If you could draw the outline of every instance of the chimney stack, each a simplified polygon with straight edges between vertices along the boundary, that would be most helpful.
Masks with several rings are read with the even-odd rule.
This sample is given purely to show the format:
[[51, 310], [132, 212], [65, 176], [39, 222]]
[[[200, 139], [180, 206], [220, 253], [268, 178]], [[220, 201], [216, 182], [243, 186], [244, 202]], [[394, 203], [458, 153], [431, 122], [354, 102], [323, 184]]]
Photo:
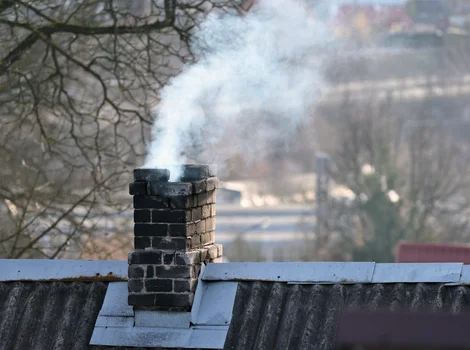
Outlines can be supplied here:
[[218, 186], [217, 169], [215, 165], [182, 165], [180, 182], [169, 182], [170, 171], [166, 169], [146, 169], [142, 168], [134, 170], [134, 182], [128, 187], [133, 198], [134, 208], [134, 251], [129, 253], [128, 304], [141, 309], [170, 310], [187, 311], [191, 308], [198, 277], [203, 263], [221, 261], [222, 246], [214, 244], [216, 190]]

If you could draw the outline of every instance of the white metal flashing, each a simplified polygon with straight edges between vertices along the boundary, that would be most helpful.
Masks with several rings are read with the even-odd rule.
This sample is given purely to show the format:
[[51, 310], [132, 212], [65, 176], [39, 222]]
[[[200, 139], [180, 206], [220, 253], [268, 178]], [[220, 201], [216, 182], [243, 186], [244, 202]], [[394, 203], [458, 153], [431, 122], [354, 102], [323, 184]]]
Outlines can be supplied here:
[[99, 314], [99, 316], [109, 316], [130, 317], [134, 317], [134, 311], [132, 306], [128, 305], [127, 301], [128, 293], [128, 289], [127, 282], [116, 282], [109, 284], [107, 290], [103, 304]]
[[201, 277], [203, 281], [272, 281], [281, 282], [324, 283], [328, 284], [341, 283], [347, 284], [354, 283], [371, 283], [374, 270], [375, 263], [371, 262], [354, 262], [350, 263], [344, 262], [288, 262], [284, 263], [235, 263], [209, 264]]
[[0, 259], [0, 281], [4, 282], [9, 281], [17, 281], [70, 280], [109, 280], [107, 281], [127, 280], [128, 272], [128, 265], [127, 261], [77, 260], [54, 260], [38, 259], [34, 260], [30, 259]]
[[462, 267], [461, 274], [460, 278], [458, 282], [448, 283], [445, 285], [449, 286], [468, 285], [470, 285], [470, 265], [463, 265]]
[[190, 327], [190, 319], [191, 315], [190, 312], [161, 311], [160, 311], [135, 310], [135, 327], [156, 328], [166, 328], [189, 329]]
[[97, 319], [90, 343], [92, 345], [118, 346], [129, 347], [151, 347], [223, 349], [229, 325], [231, 320], [238, 282], [204, 282], [199, 280], [193, 305], [192, 312], [137, 311], [127, 304], [127, 282], [110, 283], [102, 308]]
[[220, 327], [220, 329], [191, 327], [190, 329], [174, 329], [134, 327], [113, 328], [95, 327], [90, 344], [93, 345], [119, 346], [126, 347], [146, 347], [153, 348], [157, 347], [172, 348], [194, 348], [217, 349], [223, 349], [226, 337], [228, 331], [228, 327]]
[[461, 263], [427, 263], [423, 264], [415, 263], [401, 263], [399, 264], [389, 263], [376, 264], [372, 280], [372, 283], [455, 283], [460, 281], [463, 264]]
[[460, 263], [392, 263], [388, 264], [380, 263], [365, 263], [347, 262], [343, 263], [329, 262], [305, 263], [235, 263], [213, 264], [208, 265], [202, 276], [202, 281], [252, 281], [285, 282], [292, 284], [329, 284], [376, 283], [444, 283], [449, 286], [454, 285], [470, 285], [470, 265], [464, 265]]
[[232, 316], [235, 298], [238, 286], [238, 282], [202, 282], [202, 297], [198, 312], [195, 319], [192, 317], [192, 323], [196, 325], [207, 326], [229, 326]]
[[[470, 284], [470, 265], [464, 265], [460, 263], [396, 263], [386, 264], [370, 262], [310, 262], [301, 263], [288, 262], [284, 263], [226, 263], [210, 264], [201, 271], [202, 282], [217, 281], [274, 281], [292, 283], [396, 283], [438, 282], [458, 285], [465, 284]], [[19, 281], [90, 280], [127, 281], [127, 261], [57, 260], [0, 259], [0, 282]], [[196, 293], [193, 309], [201, 302], [196, 299], [202, 297]], [[110, 312], [118, 312], [113, 307]], [[113, 289], [109, 289], [107, 293], [112, 293]]]

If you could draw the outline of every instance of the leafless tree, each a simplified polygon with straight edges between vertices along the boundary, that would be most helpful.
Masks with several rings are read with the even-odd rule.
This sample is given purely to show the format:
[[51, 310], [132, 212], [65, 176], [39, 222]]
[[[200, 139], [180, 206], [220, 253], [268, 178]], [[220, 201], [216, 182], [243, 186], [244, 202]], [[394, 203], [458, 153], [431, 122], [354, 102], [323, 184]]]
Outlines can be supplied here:
[[186, 64], [195, 59], [189, 45], [194, 30], [209, 11], [237, 11], [237, 1], [213, 0], [101, 0], [91, 1], [49, 0], [0, 0], [0, 190], [0, 257], [14, 258], [31, 257], [79, 257], [98, 258], [121, 257], [121, 252], [130, 250], [131, 227], [128, 216], [122, 215], [130, 201], [125, 192], [132, 168], [141, 163], [153, 121], [152, 108], [159, 102], [159, 89]]
[[330, 138], [323, 141], [322, 147], [332, 155], [334, 166], [333, 177], [335, 181], [348, 187], [354, 194], [355, 200], [348, 205], [344, 202], [334, 203], [330, 219], [330, 241], [326, 247], [316, 247], [326, 259], [337, 258], [374, 261], [392, 261], [395, 246], [398, 241], [404, 239], [416, 241], [468, 241], [470, 237], [468, 229], [469, 182], [468, 175], [468, 140], [457, 138], [449, 123], [452, 117], [459, 126], [458, 111], [447, 110], [446, 115], [435, 115], [435, 97], [430, 93], [423, 100], [412, 105], [407, 105], [391, 98], [380, 100], [372, 98], [366, 102], [353, 102], [347, 95], [341, 106], [318, 122], [328, 124]]

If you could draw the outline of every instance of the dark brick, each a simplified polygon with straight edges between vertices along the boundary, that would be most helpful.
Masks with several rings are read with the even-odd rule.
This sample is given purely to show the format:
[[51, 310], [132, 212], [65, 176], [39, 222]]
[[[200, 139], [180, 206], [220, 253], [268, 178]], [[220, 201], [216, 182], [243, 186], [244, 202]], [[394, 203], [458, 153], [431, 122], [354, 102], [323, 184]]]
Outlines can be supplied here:
[[201, 256], [200, 251], [194, 251], [192, 252], [177, 252], [175, 255], [175, 264], [178, 265], [189, 265], [196, 264], [200, 263], [201, 259]]
[[197, 196], [193, 195], [189, 196], [175, 197], [171, 197], [169, 201], [170, 205], [171, 208], [178, 209], [188, 209], [193, 207], [197, 205]]
[[173, 265], [174, 263], [175, 254], [173, 253], [164, 253], [163, 256], [163, 261], [164, 265]]
[[134, 225], [134, 235], [137, 236], [166, 236], [168, 233], [168, 225], [166, 224], [157, 224], [153, 223], [141, 224], [138, 223]]
[[188, 280], [174, 280], [173, 283], [173, 291], [177, 293], [191, 293], [195, 291], [197, 286], [197, 279], [190, 279]]
[[148, 264], [161, 264], [162, 262], [162, 254], [160, 251], [152, 250], [135, 250], [137, 251], [133, 251], [128, 254], [128, 260], [129, 264], [133, 265]]
[[202, 218], [205, 219], [210, 217], [211, 215], [211, 205], [206, 205], [202, 207]]
[[207, 191], [212, 191], [218, 188], [218, 178], [216, 177], [212, 177], [207, 179]]
[[152, 222], [157, 223], [185, 223], [191, 221], [191, 216], [190, 211], [182, 210], [152, 210]]
[[191, 212], [191, 221], [195, 222], [201, 220], [202, 218], [202, 207], [195, 207], [197, 208], [193, 208]]
[[201, 248], [200, 251], [200, 258], [201, 262], [209, 260], [208, 249], [206, 248]]
[[128, 303], [129, 305], [140, 306], [154, 306], [155, 304], [155, 299], [156, 295], [154, 294], [129, 294], [128, 299]]
[[187, 236], [191, 236], [195, 234], [196, 234], [196, 224], [192, 223], [192, 224], [187, 225]]
[[188, 237], [193, 235], [196, 231], [196, 224], [169, 224], [169, 235], [172, 237]]
[[209, 259], [214, 259], [218, 257], [218, 249], [217, 245], [213, 245], [209, 247], [208, 252]]
[[171, 279], [162, 279], [156, 278], [158, 279], [153, 279], [145, 280], [145, 285], [147, 293], [148, 292], [171, 292], [173, 288], [173, 280]]
[[216, 191], [213, 191], [211, 195], [208, 198], [208, 204], [212, 204], [216, 203]]
[[147, 194], [147, 184], [143, 182], [134, 182], [129, 184], [129, 194], [132, 195], [143, 195]]
[[135, 249], [141, 249], [150, 248], [151, 246], [151, 238], [149, 237], [134, 237], [134, 245]]
[[207, 190], [207, 181], [204, 179], [205, 180], [201, 180], [192, 182], [193, 189], [193, 193], [197, 194], [208, 191]]
[[133, 265], [129, 265], [128, 268], [128, 276], [130, 279], [134, 279], [143, 278], [144, 276], [144, 268], [140, 266]]
[[134, 210], [134, 222], [137, 223], [147, 223], [151, 221], [150, 210], [146, 210]]
[[199, 206], [203, 206], [207, 204], [210, 204], [215, 203], [215, 191], [210, 191], [212, 192], [205, 192], [197, 195], [198, 199], [197, 200], [197, 205]]
[[198, 234], [191, 237], [191, 247], [192, 249], [196, 249], [200, 247], [201, 245], [201, 236], [202, 235]]
[[162, 293], [156, 293], [155, 296], [155, 306], [168, 307], [190, 308], [192, 304], [193, 298], [193, 294], [181, 293], [172, 293], [168, 294]]
[[195, 265], [192, 265], [192, 269], [191, 274], [192, 272], [192, 277], [197, 278], [198, 278], [201, 270], [201, 265], [199, 264]]
[[146, 274], [146, 278], [153, 278], [154, 276], [154, 270], [153, 266], [147, 266]]
[[165, 209], [169, 207], [169, 202], [168, 198], [166, 198], [155, 196], [134, 196], [133, 198], [133, 202], [134, 208], [139, 209]]
[[201, 245], [206, 245], [214, 242], [214, 232], [212, 231], [208, 232], [206, 232], [201, 235]]
[[182, 250], [186, 249], [186, 239], [184, 238], [179, 238], [159, 237], [154, 237], [152, 240], [152, 247], [157, 249], [172, 250]]
[[132, 293], [133, 292], [138, 293], [142, 291], [143, 289], [143, 279], [131, 279], [129, 280], [128, 281], [128, 291]]
[[167, 197], [173, 197], [188, 196], [192, 194], [192, 187], [191, 183], [173, 182], [166, 183], [162, 182], [151, 182], [147, 184], [147, 193], [150, 195], [160, 196]]
[[186, 278], [193, 277], [191, 273], [191, 267], [189, 266], [163, 266], [159, 265], [161, 266], [155, 266], [155, 276], [158, 278]]
[[169, 180], [170, 176], [170, 171], [167, 169], [142, 168], [136, 168], [133, 172], [134, 177], [134, 181], [155, 182], [161, 181], [165, 182]]
[[198, 234], [203, 233], [206, 231], [206, 221], [208, 220], [202, 220], [196, 223], [196, 231]]
[[216, 227], [216, 218], [214, 217], [212, 217], [206, 220], [205, 230], [208, 231], [214, 231]]
[[181, 177], [181, 181], [190, 182], [199, 180], [211, 177], [217, 176], [217, 165], [197, 165], [189, 164], [187, 165], [183, 165], [181, 169], [182, 174]]

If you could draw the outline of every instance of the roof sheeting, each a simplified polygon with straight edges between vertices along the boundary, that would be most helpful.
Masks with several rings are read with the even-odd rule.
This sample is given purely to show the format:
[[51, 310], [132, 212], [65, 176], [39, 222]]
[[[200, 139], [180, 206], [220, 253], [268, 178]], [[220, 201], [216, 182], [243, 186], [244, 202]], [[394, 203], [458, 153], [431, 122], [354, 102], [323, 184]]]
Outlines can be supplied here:
[[345, 309], [365, 308], [371, 310], [397, 310], [424, 311], [449, 310], [453, 312], [468, 311], [470, 304], [470, 287], [464, 286], [450, 287], [440, 283], [429, 284], [419, 283], [414, 284], [396, 283], [385, 284], [325, 285], [297, 285], [267, 282], [240, 282], [235, 302], [233, 315], [224, 349], [260, 349], [304, 349], [331, 350], [335, 348], [336, 329], [339, 315]]
[[79, 282], [49, 282], [45, 283], [39, 282], [0, 282], [0, 348], [14, 350], [33, 349], [38, 350], [61, 349], [87, 349], [96, 318], [101, 307], [107, 288], [106, 283], [100, 282], [87, 283]]
[[149, 349], [147, 348], [131, 348], [99, 346], [93, 346], [89, 345], [90, 340], [97, 316], [102, 306], [108, 284], [104, 282], [0, 282], [0, 349], [17, 350], [31, 349], [38, 350], [98, 350]]

